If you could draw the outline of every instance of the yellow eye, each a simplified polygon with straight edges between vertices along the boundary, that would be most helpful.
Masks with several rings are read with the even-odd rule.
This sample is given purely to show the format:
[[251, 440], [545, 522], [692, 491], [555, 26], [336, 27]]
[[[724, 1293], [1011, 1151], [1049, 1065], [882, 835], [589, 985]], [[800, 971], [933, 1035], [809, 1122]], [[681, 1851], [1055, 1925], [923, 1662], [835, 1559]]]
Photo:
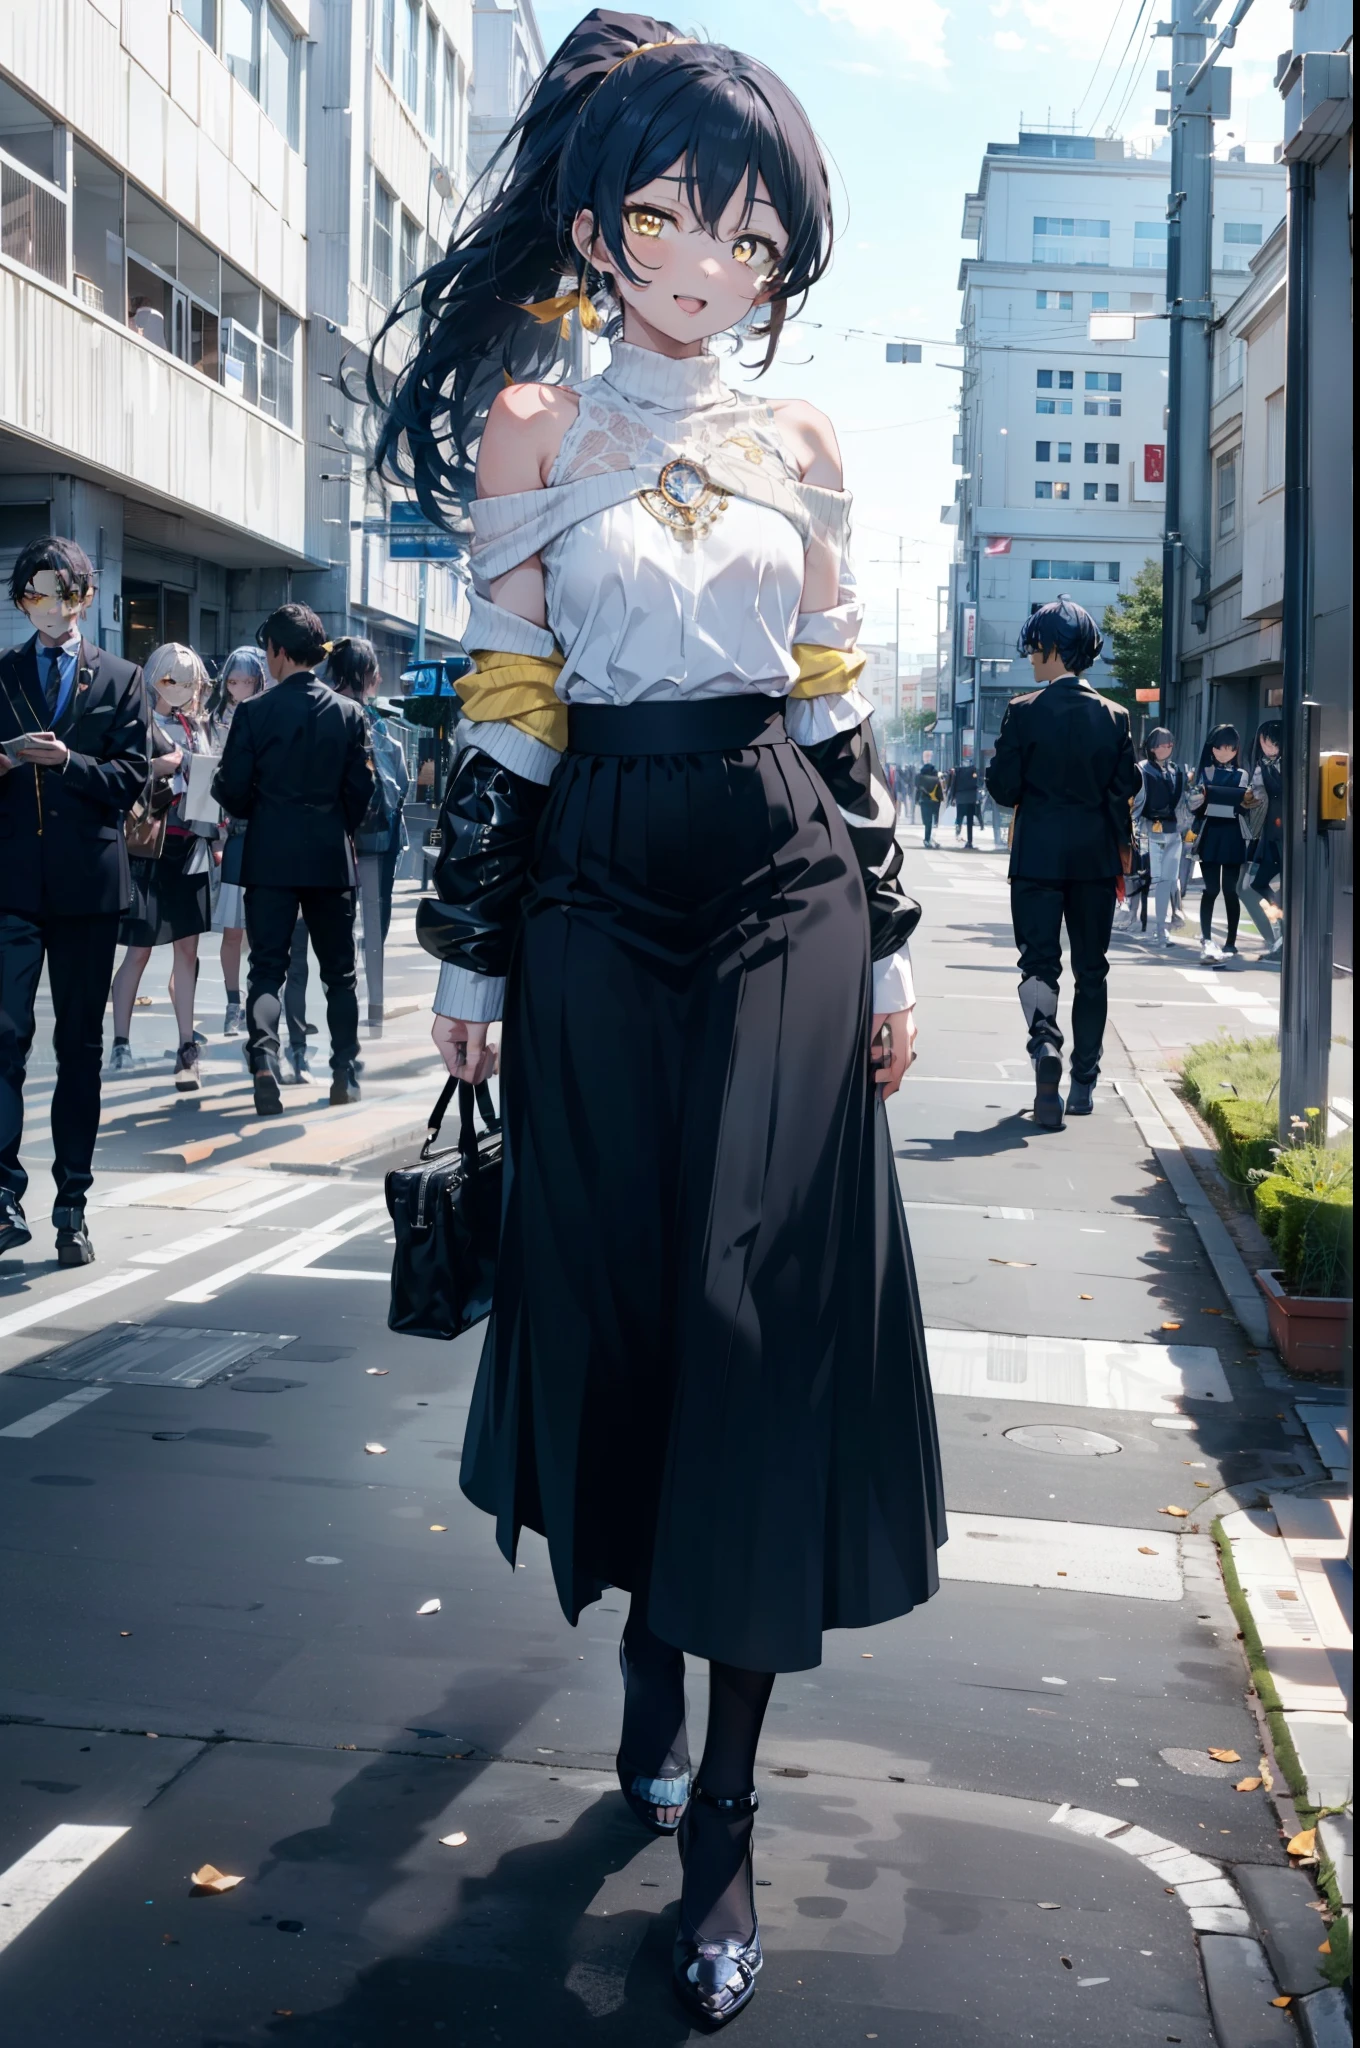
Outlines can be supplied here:
[[732, 244], [732, 253], [735, 260], [745, 265], [755, 262], [762, 253], [768, 254], [764, 244], [753, 235], [742, 235]]
[[626, 210], [624, 218], [628, 229], [641, 237], [654, 239], [660, 236], [666, 223], [666, 216], [649, 208], [634, 207]]

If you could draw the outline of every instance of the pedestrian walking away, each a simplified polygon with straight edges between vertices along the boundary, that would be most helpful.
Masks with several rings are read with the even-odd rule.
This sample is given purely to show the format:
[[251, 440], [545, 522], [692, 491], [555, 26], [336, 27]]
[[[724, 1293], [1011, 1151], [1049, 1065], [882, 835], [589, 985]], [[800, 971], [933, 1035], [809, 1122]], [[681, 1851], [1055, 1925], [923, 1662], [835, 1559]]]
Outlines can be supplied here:
[[897, 795], [903, 817], [908, 824], [915, 822], [917, 770], [915, 765], [909, 762], [904, 764], [900, 772]]
[[272, 613], [258, 632], [275, 688], [238, 706], [212, 790], [225, 813], [247, 820], [242, 868], [250, 959], [247, 989], [247, 1054], [258, 1115], [281, 1115], [278, 1021], [295, 926], [300, 912], [316, 953], [327, 1002], [334, 1106], [357, 1101], [358, 1019], [354, 933], [356, 864], [350, 837], [367, 812], [374, 785], [362, 710], [320, 681], [314, 671], [327, 649], [321, 622], [306, 605], [286, 604]]
[[1147, 885], [1153, 896], [1156, 944], [1163, 949], [1173, 945], [1168, 925], [1178, 887], [1183, 839], [1191, 823], [1187, 774], [1174, 762], [1174, 735], [1165, 728], [1154, 728], [1147, 736], [1140, 772], [1141, 784], [1133, 803], [1133, 820], [1138, 850], [1147, 862]]
[[1071, 1075], [1065, 1110], [1071, 1115], [1090, 1114], [1100, 1065], [1107, 1008], [1107, 958], [1119, 878], [1131, 856], [1130, 801], [1141, 786], [1127, 712], [1101, 696], [1082, 678], [1101, 653], [1103, 640], [1089, 612], [1064, 595], [1032, 612], [1019, 637], [1019, 651], [1028, 655], [1039, 690], [1012, 700], [1004, 717], [986, 784], [998, 803], [1017, 809], [1009, 867], [1013, 929], [1019, 954], [1020, 1000], [1036, 1075], [1035, 1119], [1043, 1128], [1060, 1128], [1065, 1109], [1061, 1090], [1063, 1037], [1057, 1014], [1065, 923], [1073, 982]]
[[1238, 891], [1268, 949], [1268, 957], [1277, 961], [1283, 950], [1283, 917], [1274, 893], [1283, 881], [1283, 782], [1282, 765], [1283, 727], [1281, 719], [1269, 719], [1259, 727], [1256, 737], [1250, 790], [1254, 801], [1250, 824], [1256, 836], [1248, 849], [1248, 872]]
[[924, 830], [924, 847], [932, 846], [932, 836], [945, 795], [945, 785], [939, 769], [935, 766], [932, 752], [925, 751], [916, 779], [916, 794]]
[[323, 680], [363, 708], [376, 784], [368, 810], [356, 833], [354, 842], [358, 869], [358, 893], [367, 1001], [367, 1025], [371, 1035], [381, 1036], [384, 1006], [383, 953], [390, 924], [396, 865], [405, 844], [403, 810], [410, 782], [404, 755], [374, 703], [382, 680], [377, 654], [370, 641], [353, 637], [335, 642], [328, 657]]
[[[858, 679], [860, 613], [846, 563], [849, 506], [830, 422], [798, 400], [756, 401], [727, 387], [709, 339], [767, 306], [770, 340], [826, 264], [831, 232], [826, 168], [802, 107], [763, 64], [643, 18], [599, 11], [565, 39], [511, 132], [506, 181], [427, 277], [421, 342], [389, 386], [378, 459], [408, 463], [434, 503], [471, 495], [469, 445], [479, 442], [462, 742], [442, 812], [436, 895], [419, 906], [417, 933], [442, 962], [434, 1035], [451, 1074], [475, 1084], [492, 1069], [487, 1025], [501, 1014], [506, 1187], [494, 1300], [465, 1437], [461, 1483], [512, 1560], [523, 1526], [544, 1533], [561, 1607], [572, 1622], [611, 1585], [629, 1591], [619, 1785], [642, 1825], [679, 1838], [683, 1874], [672, 1977], [689, 2016], [724, 2025], [749, 2003], [762, 1961], [752, 1873], [756, 1748], [776, 1675], [818, 1665], [824, 1630], [887, 1621], [931, 1597], [943, 1528], [938, 1453], [913, 1267], [884, 1106], [915, 1054], [908, 936], [920, 912], [902, 892], [895, 816]], [[613, 319], [609, 366], [579, 383], [538, 383], [571, 310], [591, 330]], [[708, 1659], [711, 1706], [702, 1760], [692, 1771], [683, 1700], [686, 1654]]]
[[954, 768], [949, 778], [949, 799], [955, 810], [955, 840], [959, 839], [965, 827], [967, 833], [966, 850], [974, 850], [974, 830], [978, 813], [979, 783], [977, 767], [970, 753], [965, 753], [964, 759]]
[[145, 681], [153, 700], [151, 774], [172, 797], [168, 809], [158, 813], [158, 829], [147, 852], [131, 860], [132, 902], [118, 933], [127, 950], [111, 985], [114, 1033], [110, 1072], [131, 1070], [130, 1024], [141, 979], [155, 947], [171, 946], [171, 996], [177, 1031], [174, 1081], [177, 1092], [195, 1092], [200, 1084], [194, 1017], [200, 935], [211, 928], [211, 882], [218, 823], [194, 820], [189, 810], [189, 763], [213, 750], [204, 714], [208, 679], [199, 655], [187, 646], [170, 642], [154, 651], [146, 664]]
[[31, 639], [0, 656], [0, 1161], [0, 1251], [20, 1248], [32, 1238], [22, 1209], [28, 1178], [20, 1160], [25, 1072], [34, 1034], [38, 985], [45, 960], [55, 1015], [56, 1080], [51, 1107], [57, 1258], [62, 1266], [82, 1266], [94, 1257], [85, 1221], [100, 1108], [103, 1018], [113, 972], [120, 917], [132, 899], [123, 819], [143, 795], [148, 781], [148, 718], [141, 669], [90, 644], [80, 624], [95, 595], [94, 571], [82, 548], [68, 538], [50, 537], [20, 551], [10, 581], [10, 596], [35, 629]]
[[[1197, 851], [1203, 883], [1200, 907], [1201, 959], [1208, 965], [1236, 957], [1240, 907], [1238, 884], [1248, 851], [1252, 802], [1251, 779], [1239, 763], [1240, 739], [1235, 727], [1222, 723], [1209, 734], [1202, 751], [1197, 784], [1189, 799], [1198, 824]], [[1212, 936], [1213, 915], [1221, 891], [1226, 917], [1226, 942], [1220, 950]]]
[[[244, 1026], [241, 969], [242, 949], [245, 936], [244, 891], [240, 877], [247, 821], [228, 819], [223, 827], [218, 854], [218, 884], [212, 927], [221, 934], [220, 961], [225, 990], [224, 1036], [239, 1036]], [[226, 657], [208, 704], [211, 749], [220, 759], [237, 705], [263, 693], [270, 681], [260, 649], [241, 645]]]

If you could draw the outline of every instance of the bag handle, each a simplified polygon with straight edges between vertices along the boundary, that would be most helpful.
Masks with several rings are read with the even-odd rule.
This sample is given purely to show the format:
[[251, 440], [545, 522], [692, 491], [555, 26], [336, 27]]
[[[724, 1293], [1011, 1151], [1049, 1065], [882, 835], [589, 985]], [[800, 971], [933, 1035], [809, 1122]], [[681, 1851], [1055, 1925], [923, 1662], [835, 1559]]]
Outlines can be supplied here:
[[422, 1163], [429, 1159], [438, 1140], [444, 1118], [456, 1088], [458, 1093], [460, 1125], [457, 1148], [464, 1157], [471, 1171], [476, 1171], [479, 1164], [478, 1138], [475, 1126], [476, 1097], [473, 1085], [450, 1077], [445, 1083], [429, 1119], [426, 1138], [419, 1156]]
[[440, 1134], [442, 1123], [455, 1089], [458, 1085], [451, 1076], [445, 1083], [428, 1121], [427, 1136], [419, 1156], [422, 1162], [429, 1158]]

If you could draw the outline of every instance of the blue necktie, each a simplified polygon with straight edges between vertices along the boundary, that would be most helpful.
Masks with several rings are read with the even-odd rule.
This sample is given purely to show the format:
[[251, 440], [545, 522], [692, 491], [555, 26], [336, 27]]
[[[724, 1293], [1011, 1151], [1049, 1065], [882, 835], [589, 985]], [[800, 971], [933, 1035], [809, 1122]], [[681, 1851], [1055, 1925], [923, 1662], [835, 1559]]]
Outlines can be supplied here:
[[49, 727], [55, 718], [61, 691], [61, 650], [55, 646], [48, 650], [49, 660], [49, 672], [45, 688], [45, 697], [49, 722]]

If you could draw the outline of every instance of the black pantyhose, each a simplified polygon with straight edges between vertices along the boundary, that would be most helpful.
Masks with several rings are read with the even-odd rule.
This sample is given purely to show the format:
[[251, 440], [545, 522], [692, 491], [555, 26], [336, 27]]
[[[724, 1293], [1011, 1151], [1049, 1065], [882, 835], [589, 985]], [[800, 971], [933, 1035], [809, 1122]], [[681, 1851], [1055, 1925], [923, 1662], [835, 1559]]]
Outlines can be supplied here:
[[621, 1645], [626, 1662], [625, 1702], [619, 1755], [630, 1770], [641, 1777], [663, 1779], [681, 1776], [690, 1769], [684, 1685], [685, 1667], [683, 1653], [658, 1638], [646, 1624], [644, 1602], [634, 1595]]
[[[747, 1852], [755, 1818], [752, 1814], [729, 1815], [696, 1798], [688, 1807], [684, 1828], [684, 1872], [681, 1917], [686, 1928], [699, 1940], [749, 1940], [754, 1928], [747, 1868]], [[738, 1798], [752, 1791], [757, 1747], [775, 1676], [715, 1662], [710, 1664], [710, 1700], [708, 1729], [697, 1783], [714, 1798]]]

